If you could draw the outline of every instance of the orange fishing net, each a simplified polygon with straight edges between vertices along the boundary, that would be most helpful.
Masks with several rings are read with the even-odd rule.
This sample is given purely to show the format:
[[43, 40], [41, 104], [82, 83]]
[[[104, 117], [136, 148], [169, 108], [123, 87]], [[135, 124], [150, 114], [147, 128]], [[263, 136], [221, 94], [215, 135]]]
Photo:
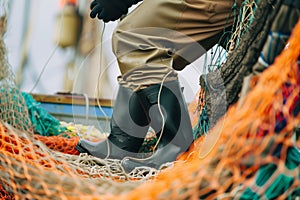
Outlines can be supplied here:
[[[207, 135], [196, 140], [187, 153], [178, 158], [174, 165], [161, 171], [149, 171], [150, 176], [142, 174], [146, 177], [128, 175], [121, 168], [118, 161], [98, 159], [84, 154], [78, 155], [74, 148], [78, 138], [49, 137], [35, 136], [23, 129], [17, 130], [2, 120], [0, 124], [0, 199], [7, 199], [168, 199], [295, 199], [300, 196], [300, 150], [300, 141], [295, 135], [295, 127], [299, 126], [300, 118], [300, 72], [299, 68], [300, 42], [300, 21], [296, 26], [286, 48], [271, 67], [265, 71], [257, 81], [254, 87], [239, 106], [232, 106]], [[194, 103], [189, 108], [194, 124], [199, 111]]]
[[35, 135], [34, 137], [35, 139], [43, 142], [46, 146], [52, 150], [68, 154], [77, 155], [80, 153], [75, 149], [75, 147], [78, 142], [80, 138], [79, 137], [75, 137], [67, 138], [60, 136], [45, 136]]
[[[71, 155], [63, 154], [52, 151], [41, 143], [25, 132], [19, 131], [4, 123], [0, 124], [0, 181], [3, 188], [0, 193], [5, 198], [13, 197], [17, 199], [200, 199], [227, 199], [257, 199], [265, 197], [267, 199], [277, 198], [284, 199], [299, 196], [299, 140], [293, 140], [294, 129], [299, 123], [299, 116], [300, 102], [299, 98], [300, 86], [299, 66], [297, 62], [300, 52], [300, 23], [298, 23], [289, 41], [288, 48], [276, 59], [275, 64], [263, 73], [253, 90], [248, 94], [241, 107], [231, 107], [226, 114], [209, 133], [205, 138], [201, 138], [194, 143], [193, 148], [178, 160], [175, 165], [160, 172], [156, 177], [146, 181], [129, 181], [125, 179], [113, 179], [96, 176], [71, 162]], [[99, 158], [94, 166], [103, 165]]]

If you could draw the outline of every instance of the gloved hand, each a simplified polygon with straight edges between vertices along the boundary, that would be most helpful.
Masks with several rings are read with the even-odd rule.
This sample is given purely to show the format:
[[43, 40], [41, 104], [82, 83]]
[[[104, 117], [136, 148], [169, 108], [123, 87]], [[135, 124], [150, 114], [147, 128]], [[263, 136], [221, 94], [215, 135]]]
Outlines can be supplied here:
[[90, 7], [91, 11], [90, 16], [91, 18], [95, 18], [96, 16], [100, 19], [101, 19], [105, 22], [114, 21], [118, 19], [123, 15], [127, 14], [128, 10], [128, 8], [142, 0], [95, 0], [91, 2]]

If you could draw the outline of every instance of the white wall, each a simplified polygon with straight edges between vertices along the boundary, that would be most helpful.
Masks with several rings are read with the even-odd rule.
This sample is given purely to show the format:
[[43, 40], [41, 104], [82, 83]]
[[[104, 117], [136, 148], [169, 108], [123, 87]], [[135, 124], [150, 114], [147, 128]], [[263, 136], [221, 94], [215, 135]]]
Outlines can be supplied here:
[[[21, 89], [27, 92], [31, 91], [35, 84], [44, 66], [46, 65], [45, 70], [41, 78], [33, 92], [40, 93], [53, 93], [60, 90], [63, 82], [64, 72], [64, 67], [67, 60], [68, 52], [65, 52], [60, 49], [55, 49], [55, 44], [53, 39], [55, 28], [55, 19], [58, 12], [58, 2], [49, 0], [13, 0], [8, 21], [8, 26], [6, 38], [8, 53], [8, 58], [17, 76], [18, 69], [21, 63], [22, 53], [27, 52], [27, 61], [23, 73]], [[29, 23], [26, 27], [25, 20], [25, 9], [31, 9], [26, 11], [29, 16]], [[28, 8], [25, 7], [26, 3], [27, 5], [32, 5]], [[22, 32], [27, 30], [27, 32]]]

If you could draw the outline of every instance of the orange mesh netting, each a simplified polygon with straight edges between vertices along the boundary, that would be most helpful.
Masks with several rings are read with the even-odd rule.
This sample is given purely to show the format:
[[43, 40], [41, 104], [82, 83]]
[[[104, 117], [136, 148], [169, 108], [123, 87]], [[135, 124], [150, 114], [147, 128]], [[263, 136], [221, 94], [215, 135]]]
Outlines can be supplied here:
[[45, 136], [35, 135], [34, 137], [35, 139], [43, 142], [46, 146], [52, 150], [68, 154], [77, 155], [80, 153], [75, 149], [75, 147], [78, 142], [80, 138], [78, 137], [65, 138], [61, 136]]
[[[160, 172], [153, 180], [143, 181], [127, 181], [123, 178], [116, 180], [100, 177], [92, 171], [84, 171], [84, 167], [77, 165], [72, 159], [79, 156], [58, 153], [49, 149], [26, 133], [13, 129], [8, 125], [2, 123], [0, 127], [0, 159], [1, 163], [0, 180], [7, 194], [11, 194], [17, 199], [152, 199], [195, 199], [204, 198], [208, 199], [230, 197], [246, 199], [261, 198], [266, 197], [267, 199], [278, 198], [284, 199], [291, 196], [295, 197], [299, 195], [299, 149], [299, 143], [292, 139], [294, 129], [299, 123], [299, 89], [300, 79], [297, 61], [300, 51], [300, 23], [298, 23], [289, 42], [288, 48], [276, 59], [275, 64], [263, 73], [257, 84], [249, 94], [241, 107], [231, 107], [224, 118], [218, 122], [205, 139], [201, 138], [195, 142], [192, 149], [172, 167]], [[91, 158], [95, 161], [95, 168], [99, 165], [103, 165], [100, 159]], [[112, 167], [107, 177], [112, 177], [117, 174]]]
[[[180, 157], [174, 165], [161, 171], [152, 171], [151, 177], [139, 178], [126, 174], [115, 161], [98, 159], [84, 154], [78, 155], [73, 151], [77, 138], [66, 140], [59, 136], [49, 140], [41, 137], [36, 137], [23, 130], [18, 130], [4, 122], [0, 122], [0, 199], [135, 199], [294, 199], [300, 195], [299, 151], [300, 141], [294, 137], [294, 128], [299, 125], [300, 98], [300, 79], [298, 59], [300, 54], [300, 21], [295, 28], [286, 48], [271, 67], [264, 72], [252, 90], [246, 97], [241, 107], [231, 106], [226, 114], [205, 137], [199, 138], [192, 146], [189, 152]], [[70, 146], [65, 148], [55, 148], [64, 144]]]

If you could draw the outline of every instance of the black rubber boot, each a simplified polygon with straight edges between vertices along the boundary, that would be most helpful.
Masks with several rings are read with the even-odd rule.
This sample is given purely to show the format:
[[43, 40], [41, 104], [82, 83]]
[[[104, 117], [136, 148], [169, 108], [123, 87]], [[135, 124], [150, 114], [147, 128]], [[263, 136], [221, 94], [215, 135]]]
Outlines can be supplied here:
[[87, 153], [96, 157], [101, 158], [122, 159], [127, 156], [135, 157], [139, 156], [137, 154], [143, 142], [149, 128], [149, 119], [148, 114], [143, 107], [140, 99], [138, 95], [130, 89], [120, 86], [119, 89], [114, 107], [110, 125], [111, 125], [111, 132], [106, 140], [99, 142], [92, 142], [85, 140], [80, 140], [76, 146], [76, 149], [81, 153]]
[[[188, 150], [193, 141], [192, 128], [190, 119], [185, 101], [178, 81], [172, 81], [164, 84], [160, 93], [160, 89], [161, 85], [153, 85], [138, 92], [137, 93], [145, 106], [149, 112], [149, 114], [151, 121], [150, 125], [156, 132], [158, 136], [162, 133], [158, 148], [153, 155], [142, 161], [138, 161], [130, 158], [122, 160], [122, 166], [126, 172], [131, 172], [135, 168], [145, 166], [158, 169], [165, 163], [175, 161], [178, 155]], [[164, 121], [159, 110], [158, 98], [160, 95], [160, 106], [164, 117]]]

